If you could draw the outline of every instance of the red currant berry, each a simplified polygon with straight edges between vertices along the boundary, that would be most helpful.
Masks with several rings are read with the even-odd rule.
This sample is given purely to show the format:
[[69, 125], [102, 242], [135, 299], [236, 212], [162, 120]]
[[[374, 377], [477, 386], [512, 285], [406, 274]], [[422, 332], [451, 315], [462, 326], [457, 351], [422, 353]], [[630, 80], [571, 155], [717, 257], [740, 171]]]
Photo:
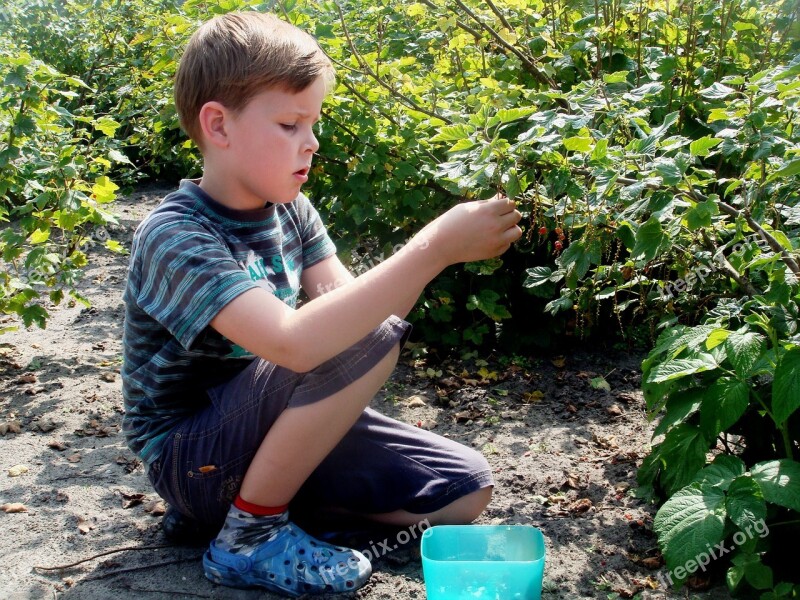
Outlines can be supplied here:
[[546, 227], [543, 226], [539, 228], [539, 234], [540, 236], [544, 236], [547, 235], [548, 231]]
[[555, 242], [554, 246], [557, 251], [561, 251], [563, 248], [563, 244], [560, 240]]

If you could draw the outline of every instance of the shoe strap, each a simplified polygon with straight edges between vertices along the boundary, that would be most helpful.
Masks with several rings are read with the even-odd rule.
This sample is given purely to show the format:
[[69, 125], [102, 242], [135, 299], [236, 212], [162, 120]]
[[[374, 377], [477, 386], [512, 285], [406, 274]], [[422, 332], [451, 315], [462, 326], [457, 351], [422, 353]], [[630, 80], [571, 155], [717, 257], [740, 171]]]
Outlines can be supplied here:
[[251, 558], [247, 556], [234, 554], [217, 548], [215, 541], [212, 541], [209, 548], [210, 555], [213, 561], [233, 569], [242, 574], [252, 570], [252, 562]]

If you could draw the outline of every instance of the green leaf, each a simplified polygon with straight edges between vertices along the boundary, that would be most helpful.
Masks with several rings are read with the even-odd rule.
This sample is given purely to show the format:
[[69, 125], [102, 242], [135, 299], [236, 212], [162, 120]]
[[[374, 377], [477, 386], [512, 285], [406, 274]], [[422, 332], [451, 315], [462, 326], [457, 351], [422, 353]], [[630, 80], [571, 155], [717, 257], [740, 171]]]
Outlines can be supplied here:
[[116, 131], [120, 127], [120, 123], [111, 118], [107, 116], [104, 116], [100, 118], [93, 121], [93, 125], [96, 129], [100, 131], [109, 137], [113, 137]]
[[94, 184], [92, 187], [92, 192], [96, 201], [99, 203], [108, 203], [114, 201], [116, 197], [115, 191], [120, 188], [106, 176], [101, 176], [96, 179]]
[[736, 332], [732, 332], [725, 341], [725, 346], [728, 358], [738, 375], [743, 378], [748, 376], [764, 350], [764, 340], [763, 336], [757, 333], [745, 330], [741, 330]]
[[475, 128], [466, 124], [457, 124], [442, 127], [436, 135], [432, 137], [430, 141], [434, 142], [443, 141], [457, 141], [469, 137], [475, 130]]
[[705, 346], [707, 350], [711, 350], [717, 346], [721, 344], [729, 337], [732, 332], [723, 328], [713, 330], [705, 341]]
[[116, 149], [111, 149], [108, 153], [109, 159], [115, 162], [130, 164], [132, 164], [129, 158], [125, 154], [120, 151]]
[[712, 441], [720, 432], [725, 431], [739, 420], [746, 410], [749, 404], [749, 387], [742, 382], [734, 378], [723, 377], [714, 382], [709, 388], [700, 410], [700, 425], [707, 438]]
[[660, 545], [668, 567], [678, 581], [684, 580], [675, 571], [679, 566], [683, 572], [688, 562], [707, 552], [709, 547], [714, 546], [724, 539], [725, 504], [725, 495], [719, 488], [693, 483], [674, 494], [659, 510], [654, 520], [654, 530], [658, 536]]
[[[763, 564], [759, 555], [749, 552], [742, 552], [733, 557], [732, 561], [732, 566], [726, 575], [726, 581], [730, 591], [736, 591], [742, 580], [746, 580], [752, 587], [758, 590], [768, 589], [773, 587], [773, 577], [771, 568]], [[760, 595], [761, 600], [765, 600], [765, 595]], [[773, 598], [776, 600], [783, 597], [783, 596]], [[767, 599], [772, 596], [766, 596]]]
[[617, 235], [627, 249], [631, 249], [635, 247], [636, 241], [634, 230], [630, 222], [625, 221], [625, 222], [620, 223], [617, 229]]
[[593, 256], [590, 252], [586, 250], [584, 240], [577, 240], [568, 246], [567, 248], [558, 259], [559, 264], [565, 269], [569, 277], [572, 281], [576, 281], [582, 278], [588, 271], [591, 265]]
[[790, 177], [800, 173], [800, 159], [796, 159], [786, 164], [777, 171], [773, 173], [767, 178], [766, 182], [769, 183], [777, 179], [784, 177]]
[[641, 225], [636, 233], [636, 243], [632, 252], [632, 257], [636, 260], [644, 260], [648, 262], [652, 260], [657, 256], [668, 248], [671, 244], [669, 236], [663, 229], [657, 217], [652, 216], [642, 225]]
[[718, 82], [715, 82], [709, 87], [699, 91], [699, 94], [706, 98], [716, 100], [725, 98], [737, 92], [733, 89]]
[[110, 251], [117, 254], [124, 255], [128, 253], [128, 250], [118, 241], [108, 239], [105, 243], [105, 247]]
[[622, 83], [626, 81], [629, 71], [618, 71], [613, 73], [603, 75], [603, 81], [608, 84]]
[[26, 327], [29, 327], [35, 324], [40, 328], [44, 329], [46, 326], [46, 321], [49, 315], [47, 311], [41, 305], [34, 304], [24, 308], [21, 313], [22, 320]]
[[527, 277], [523, 285], [527, 288], [537, 287], [552, 282], [557, 282], [563, 278], [563, 272], [559, 271], [553, 272], [551, 268], [546, 266], [537, 266], [526, 270]]
[[647, 379], [647, 383], [659, 383], [678, 379], [698, 373], [714, 369], [718, 366], [711, 355], [706, 353], [702, 353], [696, 358], [687, 358], [675, 359], [658, 365], [651, 370]]
[[800, 494], [798, 490], [800, 486], [800, 463], [787, 458], [759, 463], [754, 466], [751, 470], [752, 479], [760, 485], [765, 501], [800, 512]]
[[703, 202], [699, 202], [688, 211], [686, 213], [684, 217], [687, 227], [690, 231], [694, 231], [702, 227], [708, 227], [712, 225], [712, 216], [718, 214], [718, 208], [716, 202], [712, 199]]
[[772, 387], [772, 411], [776, 424], [780, 425], [788, 419], [800, 406], [800, 347], [795, 346], [784, 353], [775, 370], [775, 375]]
[[746, 467], [743, 461], [738, 457], [726, 454], [719, 454], [711, 464], [699, 471], [693, 481], [706, 486], [718, 487], [724, 491], [726, 491], [735, 479], [745, 474]]
[[664, 441], [653, 447], [652, 453], [661, 468], [661, 483], [667, 493], [671, 494], [692, 482], [696, 475], [704, 466], [706, 462], [706, 453], [709, 448], [709, 444], [702, 432], [695, 426], [684, 422], [670, 430], [666, 435]]
[[690, 154], [693, 156], [704, 157], [709, 155], [711, 150], [721, 143], [724, 140], [709, 136], [705, 136], [690, 143]]
[[654, 166], [657, 174], [661, 177], [665, 185], [670, 186], [678, 184], [682, 179], [683, 172], [680, 167], [674, 159], [661, 157], [654, 162]]
[[31, 234], [29, 239], [31, 244], [40, 244], [45, 242], [49, 239], [50, 235], [50, 231], [49, 227], [45, 229], [37, 229]]
[[685, 421], [700, 408], [706, 389], [704, 388], [689, 388], [672, 393], [666, 403], [665, 408], [666, 412], [652, 434], [654, 437], [665, 433], [674, 426]]
[[591, 137], [575, 136], [576, 137], [565, 138], [563, 141], [564, 146], [568, 151], [585, 152], [589, 152], [592, 148], [593, 140]]
[[749, 476], [741, 476], [734, 479], [727, 491], [726, 506], [728, 517], [742, 530], [751, 529], [756, 522], [762, 521], [766, 518], [767, 508], [760, 486]]

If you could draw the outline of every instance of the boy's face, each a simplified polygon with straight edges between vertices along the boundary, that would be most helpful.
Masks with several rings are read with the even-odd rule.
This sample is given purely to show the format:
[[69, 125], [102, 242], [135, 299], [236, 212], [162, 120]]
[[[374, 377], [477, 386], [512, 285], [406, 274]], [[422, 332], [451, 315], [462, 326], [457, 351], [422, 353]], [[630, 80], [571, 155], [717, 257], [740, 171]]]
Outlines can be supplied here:
[[264, 206], [265, 202], [286, 203], [293, 201], [298, 195], [303, 184], [307, 181], [313, 155], [320, 148], [312, 128], [320, 117], [321, 106], [326, 93], [325, 81], [319, 78], [310, 86], [297, 94], [277, 89], [268, 89], [253, 97], [245, 107], [231, 118], [226, 127], [230, 142], [228, 167], [229, 193], [234, 194], [237, 202], [254, 208]]

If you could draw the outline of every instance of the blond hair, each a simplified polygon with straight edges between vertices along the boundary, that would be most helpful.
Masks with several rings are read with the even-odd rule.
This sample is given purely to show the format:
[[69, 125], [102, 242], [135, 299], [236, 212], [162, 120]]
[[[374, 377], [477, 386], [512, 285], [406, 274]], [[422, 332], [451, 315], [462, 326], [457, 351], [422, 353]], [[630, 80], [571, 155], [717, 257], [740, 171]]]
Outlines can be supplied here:
[[203, 24], [191, 37], [180, 61], [175, 79], [174, 96], [181, 125], [185, 132], [200, 146], [201, 132], [198, 116], [203, 105], [216, 100], [235, 113], [241, 110], [255, 95], [267, 89], [276, 88], [295, 93], [305, 90], [320, 76], [331, 90], [335, 76], [332, 64], [313, 37], [294, 26], [270, 14], [254, 12], [232, 12], [215, 18]]

